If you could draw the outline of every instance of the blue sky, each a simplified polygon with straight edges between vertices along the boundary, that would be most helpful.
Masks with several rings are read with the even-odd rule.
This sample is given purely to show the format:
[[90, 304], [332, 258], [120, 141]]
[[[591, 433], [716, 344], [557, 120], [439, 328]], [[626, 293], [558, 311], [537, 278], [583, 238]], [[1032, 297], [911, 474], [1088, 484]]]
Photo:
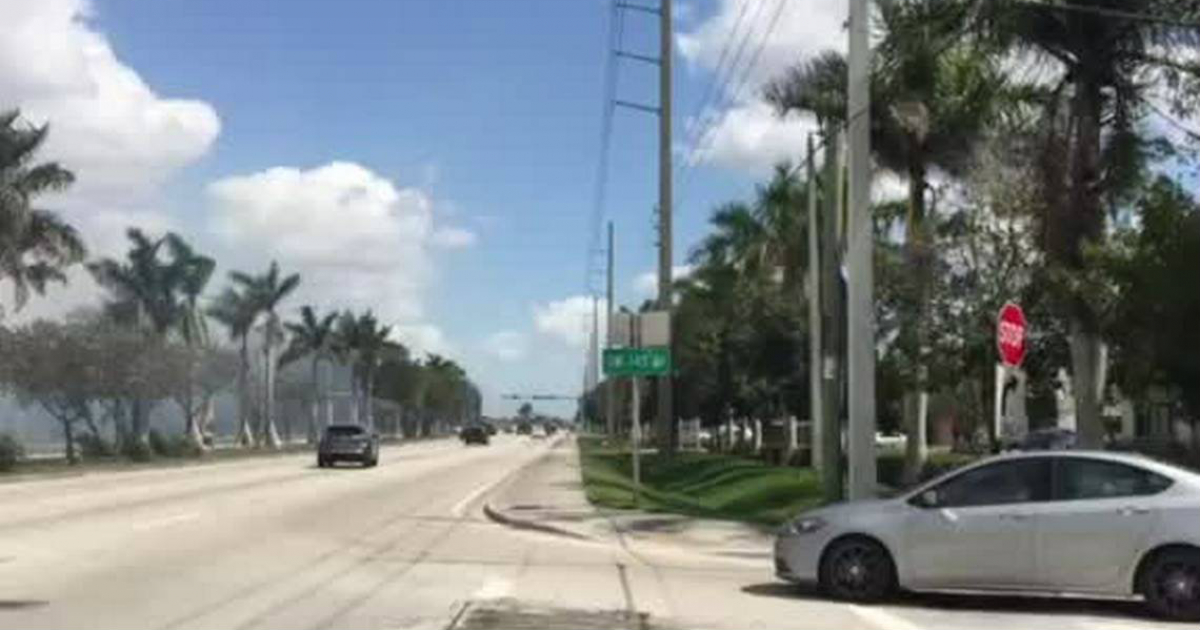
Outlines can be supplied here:
[[[0, 56], [24, 51], [46, 61], [17, 67], [0, 63], [0, 83], [34, 119], [50, 120], [54, 137], [47, 151], [77, 171], [81, 184], [60, 203], [93, 239], [96, 252], [120, 251], [119, 226], [128, 223], [179, 230], [228, 266], [254, 269], [273, 258], [311, 278], [301, 299], [323, 305], [371, 306], [397, 325], [397, 336], [419, 349], [443, 352], [463, 362], [485, 391], [488, 414], [512, 411], [497, 395], [509, 391], [576, 393], [582, 380], [584, 264], [598, 155], [609, 0], [349, 0], [337, 3], [308, 0], [155, 0], [20, 0], [16, 18], [40, 30], [43, 39], [0, 41]], [[754, 85], [808, 52], [840, 42], [839, 8], [829, 0], [696, 0], [677, 4], [675, 159], [697, 163], [676, 191], [676, 263], [683, 263], [714, 203], [747, 194], [771, 162], [799, 150], [806, 121], [775, 119], [757, 97]], [[606, 217], [617, 222], [618, 303], [638, 302], [652, 289], [641, 277], [655, 264], [652, 209], [656, 196], [656, 120], [648, 115], [619, 110], [615, 115]], [[728, 40], [731, 53], [745, 36], [745, 88], [717, 88], [719, 118], [700, 151], [687, 142], [697, 107]], [[624, 100], [655, 102], [655, 70], [623, 61], [618, 90]], [[657, 45], [654, 18], [631, 13], [625, 17], [625, 48], [651, 53]], [[34, 316], [65, 310], [95, 297], [75, 285], [29, 308]], [[545, 411], [569, 414], [572, 406], [546, 407]], [[762, 47], [754, 68], [747, 61]]]

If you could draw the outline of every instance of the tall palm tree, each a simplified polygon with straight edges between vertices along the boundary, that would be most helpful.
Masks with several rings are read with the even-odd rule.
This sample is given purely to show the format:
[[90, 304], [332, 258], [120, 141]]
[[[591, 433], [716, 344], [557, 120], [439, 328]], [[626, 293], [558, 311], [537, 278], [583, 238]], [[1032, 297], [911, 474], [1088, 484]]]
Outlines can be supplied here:
[[1175, 113], [1194, 111], [1200, 68], [1186, 61], [1200, 49], [1200, 30], [1185, 24], [1200, 22], [1200, 4], [1175, 0], [1050, 0], [1036, 3], [1013, 0], [993, 0], [982, 5], [985, 31], [1004, 47], [1058, 70], [1041, 127], [1045, 148], [1041, 161], [1045, 206], [1041, 223], [1041, 242], [1052, 268], [1070, 278], [1061, 289], [1061, 310], [1068, 319], [1077, 419], [1082, 444], [1099, 447], [1105, 435], [1099, 411], [1104, 369], [1100, 328], [1101, 312], [1077, 281], [1087, 270], [1086, 252], [1089, 245], [1105, 238], [1106, 211], [1120, 204], [1141, 176], [1150, 143], [1141, 130], [1150, 114], [1167, 115], [1151, 100], [1166, 97]]
[[238, 271], [230, 272], [230, 279], [251, 299], [256, 315], [262, 314], [265, 318], [262, 325], [263, 339], [262, 350], [264, 359], [265, 381], [262, 422], [260, 427], [259, 436], [268, 447], [275, 448], [281, 445], [274, 417], [275, 407], [276, 364], [275, 349], [284, 342], [284, 329], [277, 311], [279, 304], [297, 288], [300, 282], [299, 274], [281, 276], [277, 262], [273, 260], [268, 270], [261, 275], [253, 276]]
[[312, 390], [311, 413], [308, 431], [308, 442], [312, 443], [316, 441], [317, 428], [320, 423], [320, 411], [326, 395], [320, 379], [320, 361], [329, 359], [332, 353], [336, 332], [334, 326], [339, 316], [335, 311], [319, 317], [311, 306], [303, 306], [299, 322], [287, 322], [286, 328], [292, 334], [289, 348], [281, 359], [281, 363], [304, 356], [309, 356], [311, 364]]
[[[872, 71], [872, 150], [877, 163], [908, 180], [905, 251], [910, 293], [899, 342], [915, 367], [910, 390], [918, 397], [928, 396], [930, 286], [935, 258], [928, 199], [930, 174], [933, 169], [959, 176], [970, 166], [974, 148], [994, 118], [1006, 82], [991, 52], [963, 39], [973, 4], [967, 0], [876, 0], [883, 32]], [[795, 110], [809, 112], [825, 123], [827, 132], [845, 122], [846, 63], [839, 53], [826, 53], [790, 71], [767, 87], [766, 95], [781, 114]], [[907, 426], [909, 441], [908, 474], [915, 477], [919, 464], [922, 422], [913, 396]]]
[[239, 358], [237, 374], [237, 390], [238, 414], [237, 443], [242, 446], [249, 446], [255, 441], [250, 422], [249, 381], [250, 360], [249, 353], [249, 335], [258, 314], [255, 299], [243, 292], [228, 286], [206, 311], [209, 316], [226, 327], [231, 340], [239, 345]]
[[41, 194], [66, 190], [74, 181], [73, 174], [56, 163], [33, 163], [35, 154], [47, 137], [48, 127], [28, 127], [20, 123], [18, 111], [0, 112], [0, 279], [9, 279], [13, 284], [14, 308], [21, 309], [27, 301], [31, 290], [41, 295], [50, 282], [66, 283], [65, 268], [83, 261], [87, 250], [76, 230], [51, 211], [33, 207], [34, 199]]
[[185, 433], [195, 448], [204, 449], [203, 435], [211, 412], [211, 397], [203, 395], [198, 408], [195, 402], [196, 378], [195, 369], [199, 360], [199, 353], [209, 342], [206, 318], [199, 306], [199, 299], [212, 277], [216, 264], [214, 259], [198, 253], [179, 235], [170, 232], [163, 238], [171, 259], [171, 271], [167, 275], [173, 285], [172, 290], [179, 294], [176, 328], [188, 352], [187, 387], [183, 402], [185, 421]]
[[364, 415], [367, 426], [374, 428], [373, 401], [374, 380], [380, 363], [388, 354], [402, 348], [387, 341], [392, 327], [382, 325], [373, 313], [369, 311], [357, 316], [349, 312], [344, 313], [338, 323], [338, 334], [341, 342], [352, 358], [356, 395], [356, 408]]

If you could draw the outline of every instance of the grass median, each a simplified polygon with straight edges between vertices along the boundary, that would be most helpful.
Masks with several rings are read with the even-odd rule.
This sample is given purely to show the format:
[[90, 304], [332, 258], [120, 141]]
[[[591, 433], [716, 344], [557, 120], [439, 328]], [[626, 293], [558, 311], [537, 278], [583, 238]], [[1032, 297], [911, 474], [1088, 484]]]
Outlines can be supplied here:
[[628, 449], [607, 445], [599, 438], [579, 438], [583, 482], [587, 497], [594, 505], [620, 509], [639, 508], [654, 512], [665, 512], [770, 525], [780, 524], [802, 510], [820, 504], [822, 500], [819, 478], [811, 469], [772, 466], [735, 456], [703, 453], [680, 453], [670, 457], [648, 452], [641, 457], [642, 491], [640, 504], [635, 506], [630, 455]]

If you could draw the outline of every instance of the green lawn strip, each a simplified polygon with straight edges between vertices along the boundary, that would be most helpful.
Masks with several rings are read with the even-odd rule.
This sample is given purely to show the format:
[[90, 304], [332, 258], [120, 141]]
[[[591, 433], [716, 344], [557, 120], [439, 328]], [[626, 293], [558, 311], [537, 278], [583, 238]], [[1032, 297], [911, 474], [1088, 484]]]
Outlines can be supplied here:
[[[772, 466], [733, 456], [698, 453], [681, 453], [671, 457], [648, 454], [643, 456], [641, 509], [652, 512], [666, 512], [701, 517], [734, 520], [767, 525], [780, 524], [798, 512], [821, 502], [819, 480], [812, 470]], [[632, 478], [632, 466], [628, 451], [607, 446], [599, 440], [580, 439], [580, 453], [585, 491], [592, 504], [626, 510], [635, 507]]]

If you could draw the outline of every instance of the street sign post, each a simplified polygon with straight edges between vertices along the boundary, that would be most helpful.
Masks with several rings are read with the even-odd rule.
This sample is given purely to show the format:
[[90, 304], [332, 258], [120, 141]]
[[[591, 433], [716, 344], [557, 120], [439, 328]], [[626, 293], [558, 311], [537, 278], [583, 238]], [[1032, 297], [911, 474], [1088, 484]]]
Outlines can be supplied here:
[[1027, 351], [1027, 321], [1021, 307], [1010, 301], [1002, 307], [997, 317], [997, 345], [1000, 361], [996, 366], [994, 406], [994, 434], [999, 441], [1002, 437], [1013, 438], [1018, 436], [1007, 435], [1002, 422], [1004, 412], [1003, 407], [1004, 390], [1010, 371], [1018, 369], [1023, 362]]
[[614, 348], [606, 349], [603, 354], [603, 368], [606, 375], [611, 376], [661, 376], [669, 373], [671, 368], [671, 358], [669, 348], [665, 347], [645, 347], [643, 348]]

